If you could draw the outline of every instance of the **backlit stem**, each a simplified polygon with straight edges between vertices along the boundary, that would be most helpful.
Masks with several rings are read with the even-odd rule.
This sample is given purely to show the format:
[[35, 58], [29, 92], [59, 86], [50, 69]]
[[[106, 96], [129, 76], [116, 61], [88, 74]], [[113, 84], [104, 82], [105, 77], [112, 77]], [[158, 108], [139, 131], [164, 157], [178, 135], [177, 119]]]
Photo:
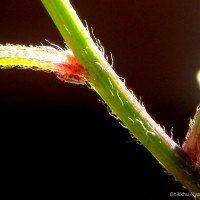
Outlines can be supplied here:
[[104, 57], [103, 52], [98, 48], [85, 27], [81, 22], [72, 6], [68, 0], [42, 0], [42, 2], [49, 13], [60, 32], [77, 59], [87, 72], [87, 78], [89, 82], [94, 89], [101, 97], [110, 108], [111, 110], [140, 142], [147, 148], [163, 167], [167, 169], [169, 173], [173, 174], [175, 178], [181, 182], [189, 191], [196, 192], [200, 192], [200, 173], [193, 165], [192, 161], [188, 157], [182, 150], [164, 131], [149, 115], [144, 108], [131, 93], [127, 88], [124, 83], [115, 72]]
[[9, 69], [15, 67], [22, 68], [20, 69], [25, 69], [42, 70], [46, 72], [52, 72], [58, 76], [61, 79], [67, 82], [70, 82], [78, 84], [84, 84], [86, 80], [84, 70], [82, 66], [78, 63], [72, 52], [68, 49], [64, 50], [56, 48], [49, 46], [35, 46], [37, 47], [29, 46], [29, 47], [18, 45], [12, 45], [0, 45], [0, 69]]

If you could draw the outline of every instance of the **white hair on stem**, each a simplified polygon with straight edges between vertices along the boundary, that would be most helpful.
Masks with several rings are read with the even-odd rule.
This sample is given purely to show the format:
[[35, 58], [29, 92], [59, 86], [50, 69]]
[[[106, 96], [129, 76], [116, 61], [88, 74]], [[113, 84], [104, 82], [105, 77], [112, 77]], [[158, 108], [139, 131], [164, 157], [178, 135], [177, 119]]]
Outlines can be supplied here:
[[36, 46], [28, 45], [30, 46], [8, 44], [4, 45], [0, 45], [0, 69], [7, 69], [15, 67], [22, 69], [42, 70], [46, 72], [52, 72], [56, 74], [62, 81], [78, 84], [85, 84], [86, 80], [84, 72], [84, 69], [78, 62], [70, 49], [63, 49], [57, 45], [54, 44], [46, 40], [51, 46]]

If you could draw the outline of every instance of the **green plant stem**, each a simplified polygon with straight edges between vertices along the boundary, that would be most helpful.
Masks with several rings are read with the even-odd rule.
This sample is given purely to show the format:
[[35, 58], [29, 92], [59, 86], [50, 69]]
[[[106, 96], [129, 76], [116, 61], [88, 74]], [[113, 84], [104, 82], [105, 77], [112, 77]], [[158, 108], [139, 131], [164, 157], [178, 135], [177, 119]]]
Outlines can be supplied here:
[[73, 8], [68, 0], [42, 0], [42, 2], [52, 18], [67, 44], [71, 49], [79, 62], [84, 68], [87, 73], [87, 80], [94, 89], [101, 97], [111, 110], [122, 122], [129, 130], [152, 154], [164, 168], [186, 187], [189, 191], [196, 192], [200, 192], [200, 184], [199, 186], [200, 175], [198, 169], [194, 168], [190, 160], [182, 150], [163, 130], [160, 126], [156, 124], [146, 111], [145, 109], [137, 100], [126, 87], [124, 82], [117, 75], [104, 57], [103, 53], [98, 48], [88, 32], [81, 22]]
[[61, 63], [66, 60], [67, 51], [59, 51], [56, 49], [52, 47], [47, 46], [37, 47], [30, 46], [28, 47], [20, 45], [0, 45], [0, 68], [8, 69], [11, 68], [18, 66], [19, 68], [39, 70], [42, 70], [50, 72], [54, 72], [58, 71], [59, 72], [58, 64]]
[[64, 50], [59, 47], [55, 45], [50, 44], [57, 47], [47, 46], [28, 46], [28, 47], [20, 45], [0, 45], [0, 69], [8, 69], [16, 67], [23, 69], [42, 70], [46, 72], [52, 72], [62, 80], [68, 82], [78, 84], [85, 84], [86, 78], [85, 80], [85, 76], [83, 68], [77, 61], [70, 49]]

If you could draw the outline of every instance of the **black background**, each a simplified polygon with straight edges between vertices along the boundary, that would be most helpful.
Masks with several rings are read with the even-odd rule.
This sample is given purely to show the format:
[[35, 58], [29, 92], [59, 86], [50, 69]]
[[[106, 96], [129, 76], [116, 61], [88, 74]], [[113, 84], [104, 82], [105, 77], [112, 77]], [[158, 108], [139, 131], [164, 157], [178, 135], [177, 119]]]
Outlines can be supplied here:
[[[2, 165], [4, 169], [1, 174], [5, 176], [5, 189], [9, 189], [8, 195], [14, 192], [16, 196], [24, 196], [24, 190], [28, 192], [29, 197], [41, 191], [44, 196], [51, 194], [57, 197], [61, 194], [67, 197], [72, 194], [74, 198], [78, 195], [95, 199], [101, 196], [106, 198], [133, 199], [137, 196], [154, 197], [162, 197], [162, 199], [170, 199], [169, 192], [188, 192], [179, 183], [174, 181], [172, 176], [167, 175], [151, 154], [142, 146], [131, 140], [128, 131], [119, 125], [117, 121], [108, 115], [106, 108], [98, 101], [99, 97], [94, 91], [82, 86], [64, 83], [52, 74], [27, 70], [0, 70], [0, 116], [2, 152]], [[177, 0], [173, 1], [165, 0], [125, 0], [121, 1], [107, 0], [70, 0], [81, 19], [87, 21], [88, 26], [93, 28], [96, 37], [100, 39], [108, 55], [112, 52], [114, 59], [114, 67], [118, 75], [125, 78], [127, 86], [134, 91], [137, 97], [141, 98], [147, 110], [157, 122], [164, 126], [168, 133], [173, 129], [174, 139], [182, 144], [190, 119], [194, 114], [199, 101], [199, 90], [196, 80], [196, 74], [200, 64], [200, 0]], [[8, 43], [30, 45], [48, 45], [46, 39], [64, 48], [63, 40], [40, 1], [20, 0], [1, 1], [0, 12], [0, 44]]]

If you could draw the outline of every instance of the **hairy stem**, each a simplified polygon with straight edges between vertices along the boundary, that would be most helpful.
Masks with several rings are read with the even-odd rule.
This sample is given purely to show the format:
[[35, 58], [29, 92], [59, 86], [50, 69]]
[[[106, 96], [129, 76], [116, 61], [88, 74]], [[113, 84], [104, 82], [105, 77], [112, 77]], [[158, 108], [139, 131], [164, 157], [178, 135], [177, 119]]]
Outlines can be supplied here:
[[198, 169], [195, 168], [190, 160], [182, 150], [164, 131], [149, 115], [144, 108], [131, 93], [127, 88], [124, 83], [114, 71], [105, 58], [102, 52], [95, 44], [88, 31], [81, 22], [73, 8], [68, 0], [42, 0], [42, 2], [49, 13], [53, 20], [66, 42], [73, 52], [80, 64], [84, 66], [87, 76], [88, 81], [94, 89], [101, 97], [110, 108], [111, 110], [122, 122], [139, 141], [147, 148], [163, 167], [185, 186], [189, 191], [196, 192], [200, 192], [200, 175]]
[[72, 50], [77, 59], [84, 67], [87, 72], [88, 81], [94, 89], [101, 97], [110, 108], [113, 113], [117, 115], [117, 116], [130, 131], [153, 155], [159, 162], [164, 167], [189, 190], [193, 192], [200, 192], [200, 187], [199, 183], [200, 179], [200, 175], [198, 169], [195, 168], [190, 160], [178, 145], [162, 130], [160, 126], [156, 124], [146, 111], [145, 109], [130, 92], [126, 87], [124, 82], [120, 80], [120, 79], [109, 64], [100, 50], [95, 44], [90, 35], [81, 22], [73, 8], [68, 0], [42, 0], [42, 2], [46, 8], [60, 32], [68, 45]]
[[18, 68], [25, 69], [42, 70], [46, 72], [52, 72], [58, 76], [62, 80], [69, 82], [80, 84], [84, 84], [86, 80], [83, 68], [77, 61], [70, 49], [63, 50], [57, 46], [56, 48], [49, 46], [35, 46], [37, 47], [30, 46], [28, 47], [20, 45], [12, 45], [0, 45], [0, 69], [9, 69], [17, 66]]
[[[75, 62], [75, 67], [69, 68], [71, 59], [68, 59], [67, 52], [54, 49], [54, 48], [14, 46], [0, 46], [0, 65], [6, 68], [10, 68], [14, 65], [26, 66], [31, 68], [43, 70], [50, 71], [62, 76], [63, 79], [69, 82], [84, 83], [86, 79], [89, 83], [111, 109], [112, 113], [116, 115], [121, 121], [130, 131], [130, 133], [140, 141], [152, 154], [164, 168], [165, 168], [191, 192], [200, 192], [200, 175], [199, 168], [195, 168], [194, 164], [182, 150], [147, 113], [143, 105], [140, 104], [137, 99], [127, 88], [124, 81], [121, 80], [107, 61], [104, 56], [103, 48], [97, 46], [90, 36], [88, 30], [84, 27], [73, 8], [68, 0], [42, 0], [42, 2], [46, 8], [56, 25], [69, 47], [70, 47], [79, 63]], [[83, 65], [84, 71], [80, 70]], [[78, 68], [78, 74], [74, 74], [76, 73]]]
[[122, 122], [130, 131], [152, 154], [159, 162], [166, 169], [190, 191], [195, 192], [200, 192], [200, 175], [198, 169], [195, 168], [190, 160], [182, 150], [162, 129], [149, 115], [144, 108], [131, 93], [126, 87], [124, 82], [120, 80], [119, 76], [117, 75], [104, 57], [102, 51], [96, 46], [89, 33], [81, 22], [73, 8], [68, 0], [42, 0], [42, 2], [49, 13], [60, 32], [77, 59], [87, 72], [88, 81], [94, 89], [101, 97], [110, 108], [111, 110]]
[[189, 155], [192, 160], [196, 163], [197, 167], [200, 167], [200, 104], [197, 109], [196, 113], [193, 120], [191, 120], [190, 125], [190, 129], [189, 129], [186, 137], [186, 141], [183, 144], [183, 150]]

